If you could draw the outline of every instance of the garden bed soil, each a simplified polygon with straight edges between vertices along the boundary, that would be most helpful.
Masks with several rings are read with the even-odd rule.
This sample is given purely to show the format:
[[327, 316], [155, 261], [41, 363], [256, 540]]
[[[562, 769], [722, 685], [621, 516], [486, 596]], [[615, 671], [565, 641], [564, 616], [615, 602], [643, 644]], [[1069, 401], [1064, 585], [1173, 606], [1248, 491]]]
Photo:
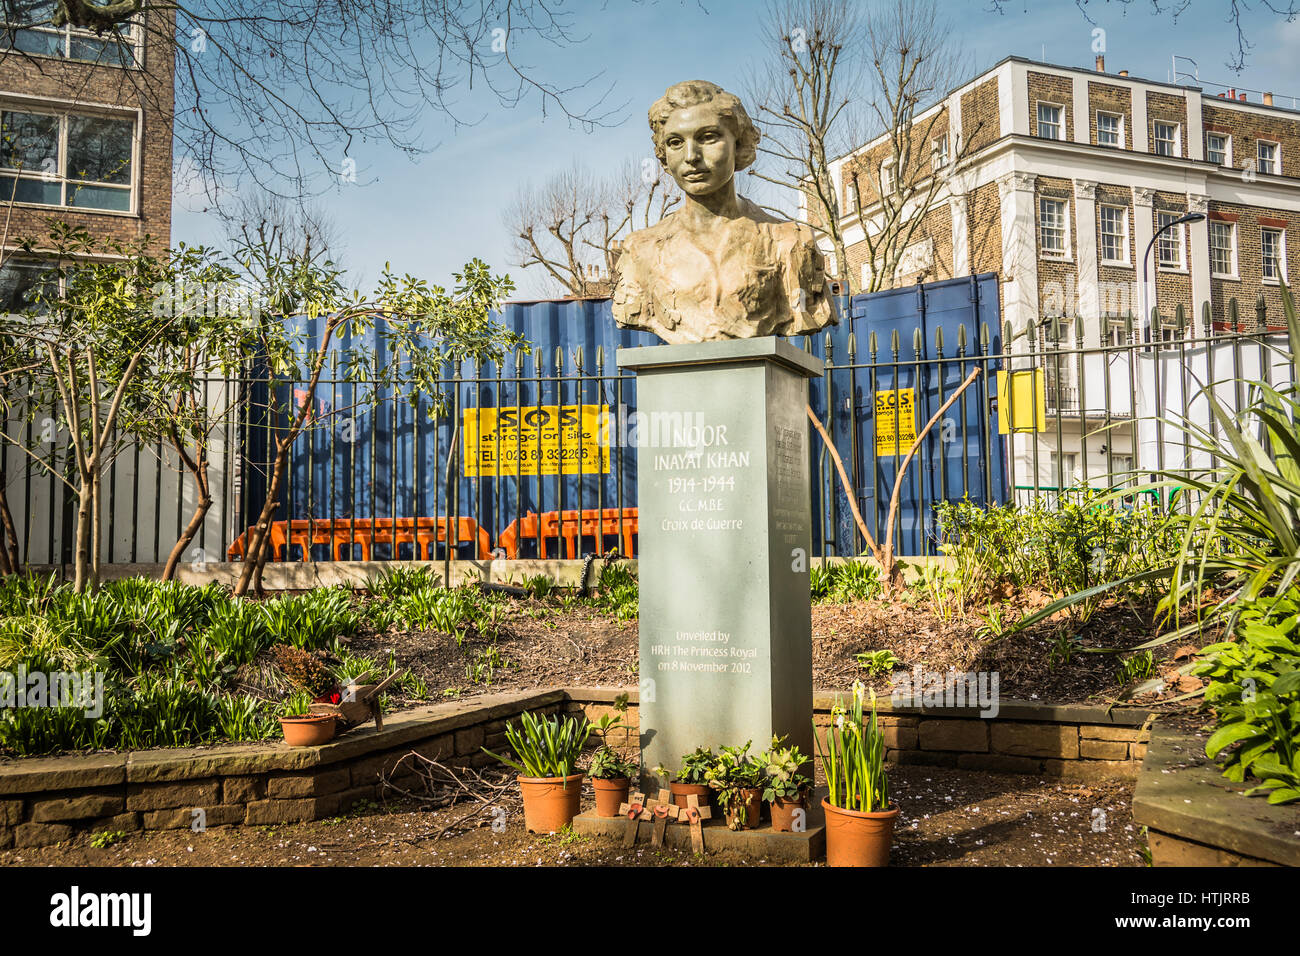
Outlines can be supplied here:
[[[857, 658], [864, 652], [889, 649], [898, 660], [894, 672], [919, 666], [928, 671], [997, 671], [1001, 697], [1057, 703], [1109, 703], [1123, 690], [1116, 676], [1116, 656], [1085, 652], [1087, 648], [1131, 648], [1155, 636], [1149, 609], [1116, 603], [1105, 605], [1086, 626], [1076, 626], [1066, 618], [1045, 621], [1021, 633], [998, 638], [989, 633], [984, 613], [940, 617], [927, 605], [905, 596], [900, 599], [817, 604], [812, 609], [814, 687], [825, 689], [847, 688], [859, 678], [883, 697], [889, 696], [889, 674], [871, 676]], [[470, 632], [459, 646], [451, 637], [430, 631], [364, 632], [346, 641], [351, 652], [384, 659], [391, 650], [398, 663], [426, 682], [430, 699], [545, 686], [634, 686], [638, 681], [638, 622], [616, 620], [612, 614], [588, 606], [562, 607], [553, 601], [510, 601], [495, 644]], [[1044, 606], [1052, 597], [1034, 593], [1006, 602], [1010, 620]], [[1069, 662], [1054, 662], [1050, 654], [1062, 635], [1079, 639]], [[1155, 648], [1158, 671], [1172, 672], [1174, 647]], [[411, 706], [428, 701], [403, 696], [400, 690], [391, 696], [391, 707]], [[1192, 688], [1171, 678], [1165, 698]], [[482, 662], [497, 654], [490, 676]], [[466, 672], [477, 662], [480, 666], [477, 681]], [[1161, 695], [1142, 696], [1142, 704], [1154, 704]]]
[[[505, 831], [496, 833], [488, 824], [440, 837], [436, 834], [465, 811], [458, 806], [435, 810], [405, 798], [322, 821], [266, 827], [223, 827], [200, 833], [182, 830], [133, 833], [104, 848], [92, 847], [90, 834], [54, 847], [0, 851], [0, 866], [448, 866], [713, 866], [770, 864], [723, 853], [697, 857], [689, 853], [640, 845], [628, 850], [615, 841], [564, 833], [538, 837], [525, 833], [517, 796], [512, 796]], [[1128, 781], [1086, 785], [1028, 777], [904, 765], [891, 771], [891, 784], [901, 808], [891, 863], [897, 866], [1141, 866], [1145, 842], [1131, 818], [1132, 787]], [[593, 802], [589, 786], [584, 803]]]

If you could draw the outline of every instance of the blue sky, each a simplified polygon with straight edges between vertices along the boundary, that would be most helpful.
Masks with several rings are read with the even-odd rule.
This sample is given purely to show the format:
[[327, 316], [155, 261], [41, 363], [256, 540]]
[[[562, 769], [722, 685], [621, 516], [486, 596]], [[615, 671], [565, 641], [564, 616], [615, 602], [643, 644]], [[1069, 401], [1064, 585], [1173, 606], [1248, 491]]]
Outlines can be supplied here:
[[[423, 140], [434, 149], [415, 160], [369, 144], [353, 149], [358, 182], [341, 185], [319, 199], [343, 233], [342, 256], [356, 283], [373, 283], [388, 260], [395, 269], [445, 284], [466, 260], [478, 256], [500, 272], [510, 271], [523, 298], [541, 293], [541, 275], [508, 266], [510, 240], [500, 216], [522, 182], [540, 182], [578, 159], [598, 173], [612, 169], [629, 159], [651, 156], [645, 110], [672, 82], [699, 77], [741, 92], [746, 71], [760, 57], [761, 0], [590, 0], [563, 4], [579, 42], [562, 49], [534, 43], [514, 54], [550, 83], [565, 85], [599, 74], [586, 93], [574, 94], [577, 107], [611, 86], [604, 105], [618, 108], [609, 125], [586, 132], [557, 115], [543, 117], [536, 98], [505, 111], [478, 90], [462, 96], [466, 112], [484, 118], [475, 126], [456, 130], [440, 115], [428, 112]], [[1153, 13], [1150, 0], [1092, 0], [1086, 3], [1090, 24], [1073, 0], [1008, 0], [999, 15], [986, 0], [945, 0], [975, 74], [1012, 54], [1069, 66], [1093, 66], [1093, 26], [1105, 29], [1107, 71], [1129, 70], [1134, 76], [1167, 81], [1173, 53], [1196, 60], [1202, 87], [1218, 93], [1212, 82], [1277, 93], [1279, 106], [1300, 95], [1300, 23], [1287, 24], [1265, 12], [1253, 11], [1245, 18], [1252, 47], [1245, 71], [1234, 74], [1226, 64], [1235, 51], [1235, 36], [1225, 21], [1228, 0], [1193, 0], [1176, 20], [1168, 13]], [[172, 241], [220, 243], [222, 233], [212, 216], [190, 208], [180, 195], [173, 216]]]

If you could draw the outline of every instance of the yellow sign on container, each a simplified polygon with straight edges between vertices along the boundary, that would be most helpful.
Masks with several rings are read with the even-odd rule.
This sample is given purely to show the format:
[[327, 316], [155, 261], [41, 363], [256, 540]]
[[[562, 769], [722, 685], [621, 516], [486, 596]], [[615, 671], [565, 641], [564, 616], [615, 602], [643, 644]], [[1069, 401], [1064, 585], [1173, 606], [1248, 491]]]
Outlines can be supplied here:
[[878, 391], [875, 394], [876, 456], [906, 455], [916, 440], [916, 426], [913, 388]]
[[473, 477], [609, 473], [609, 409], [607, 405], [585, 405], [554, 405], [493, 408], [465, 408], [463, 418], [464, 447], [463, 452], [464, 476]]
[[1028, 369], [1013, 372], [997, 371], [997, 387], [1000, 398], [998, 405], [998, 425], [1000, 434], [1046, 431], [1046, 418], [1045, 379], [1042, 369]]

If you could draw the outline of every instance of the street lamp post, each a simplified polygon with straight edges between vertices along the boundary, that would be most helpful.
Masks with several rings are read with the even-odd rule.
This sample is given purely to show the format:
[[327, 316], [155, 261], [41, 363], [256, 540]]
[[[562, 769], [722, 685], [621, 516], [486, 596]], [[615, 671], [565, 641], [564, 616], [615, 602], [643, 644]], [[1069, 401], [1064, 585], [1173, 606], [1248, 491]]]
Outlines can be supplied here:
[[1146, 336], [1150, 334], [1150, 315], [1152, 308], [1158, 305], [1158, 291], [1152, 288], [1151, 303], [1147, 302], [1148, 282], [1147, 263], [1152, 249], [1162, 234], [1180, 225], [1194, 223], [1206, 219], [1206, 214], [1193, 212], [1187, 214], [1168, 223], [1156, 231], [1145, 250], [1142, 261], [1142, 299], [1141, 328]]

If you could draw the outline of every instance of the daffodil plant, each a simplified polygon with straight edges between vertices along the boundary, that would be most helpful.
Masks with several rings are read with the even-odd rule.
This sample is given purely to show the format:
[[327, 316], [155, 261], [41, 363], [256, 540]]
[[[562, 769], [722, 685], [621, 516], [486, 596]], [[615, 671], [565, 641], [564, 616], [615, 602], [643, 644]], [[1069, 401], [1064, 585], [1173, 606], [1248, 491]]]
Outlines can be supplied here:
[[865, 689], [860, 681], [854, 681], [852, 702], [847, 707], [837, 698], [831, 717], [831, 725], [826, 729], [824, 750], [814, 724], [814, 741], [825, 775], [829, 791], [828, 800], [833, 807], [861, 812], [878, 812], [890, 809], [890, 795], [888, 778], [884, 768], [885, 744], [878, 721], [874, 691], [871, 695], [870, 718], [866, 718], [864, 710]]

